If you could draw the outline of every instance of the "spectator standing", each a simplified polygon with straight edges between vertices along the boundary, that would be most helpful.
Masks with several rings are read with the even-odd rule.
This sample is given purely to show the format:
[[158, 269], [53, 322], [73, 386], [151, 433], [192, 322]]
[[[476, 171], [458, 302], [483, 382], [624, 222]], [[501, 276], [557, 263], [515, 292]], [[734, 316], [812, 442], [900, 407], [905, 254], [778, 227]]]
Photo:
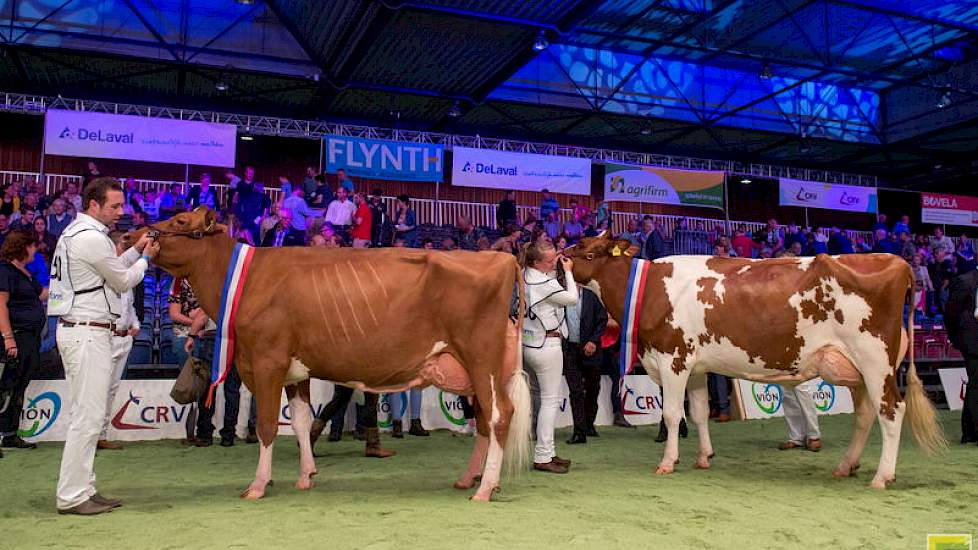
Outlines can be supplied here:
[[332, 188], [328, 183], [324, 174], [320, 174], [314, 177], [317, 183], [316, 190], [310, 201], [310, 205], [319, 208], [326, 208], [335, 200], [335, 194]]
[[548, 189], [542, 189], [542, 201], [540, 207], [540, 219], [545, 221], [550, 219], [551, 214], [555, 214], [559, 212], [560, 208], [559, 204], [552, 194], [550, 193]]
[[374, 247], [381, 247], [390, 244], [390, 225], [386, 207], [383, 201], [382, 192], [380, 189], [374, 189], [372, 195], [369, 206], [371, 211], [371, 239]]
[[620, 240], [628, 240], [632, 245], [641, 247], [642, 243], [642, 233], [640, 229], [640, 220], [631, 217], [627, 222], [626, 226], [626, 230], [617, 237]]
[[304, 192], [303, 188], [297, 187], [284, 200], [281, 208], [289, 210], [292, 215], [292, 226], [297, 230], [304, 232], [308, 229], [309, 222], [308, 218], [320, 217], [324, 214], [322, 210], [309, 207], [307, 202], [304, 197]]
[[346, 240], [349, 230], [353, 223], [353, 216], [356, 210], [356, 206], [349, 200], [347, 190], [344, 186], [337, 189], [337, 198], [329, 206], [324, 217], [324, 221], [332, 226], [336, 232]]
[[86, 165], [86, 169], [84, 170], [82, 175], [83, 179], [83, 184], [86, 185], [91, 181], [98, 178], [103, 176], [97, 164], [94, 160], [89, 160]]
[[918, 316], [923, 316], [926, 309], [926, 299], [927, 293], [934, 291], [934, 287], [929, 275], [928, 271], [920, 255], [914, 255], [912, 261], [912, 270], [914, 274], [915, 281], [914, 294], [914, 307]]
[[292, 195], [294, 189], [299, 188], [294, 186], [290, 179], [286, 175], [281, 175], [278, 179], [279, 183], [279, 187], [283, 197], [288, 197]]
[[505, 194], [505, 198], [497, 205], [496, 216], [497, 228], [503, 229], [510, 224], [516, 224], [518, 218], [517, 209], [517, 205], [515, 201], [515, 192], [509, 189]]
[[813, 379], [792, 387], [784, 386], [782, 403], [788, 430], [788, 440], [780, 445], [778, 449], [785, 450], [804, 448], [817, 453], [822, 447], [817, 412], [814, 399], [815, 384]]
[[785, 245], [782, 231], [776, 219], [773, 218], [767, 221], [766, 232], [765, 245], [772, 250], [772, 254], [776, 254], [783, 249]]
[[648, 260], [654, 260], [665, 256], [665, 244], [658, 225], [656, 224], [651, 216], [647, 215], [643, 218], [642, 225], [642, 234], [641, 239], [642, 241], [641, 258]]
[[585, 224], [588, 218], [592, 213], [591, 209], [585, 205], [580, 203], [577, 199], [571, 199], [570, 206], [572, 216], [572, 220], [581, 224]]
[[884, 214], [879, 214], [877, 218], [877, 222], [873, 224], [872, 231], [875, 233], [880, 230], [884, 230], [884, 234], [889, 232], [889, 228], [887, 224], [887, 216]]
[[946, 252], [942, 249], [938, 249], [931, 268], [931, 278], [935, 291], [935, 308], [937, 313], [944, 315], [947, 302], [949, 289], [951, 281], [957, 274], [955, 263], [951, 258], [947, 257]]
[[47, 217], [47, 222], [48, 230], [54, 237], [56, 241], [64, 230], [74, 219], [66, 212], [66, 204], [63, 198], [56, 198], [51, 205], [51, 212]]
[[612, 221], [612, 214], [610, 206], [608, 202], [602, 200], [598, 205], [595, 214], [595, 226], [598, 231], [601, 231], [611, 229]]
[[304, 196], [310, 206], [312, 205], [316, 195], [316, 190], [318, 186], [316, 179], [317, 171], [313, 166], [306, 166], [305, 175], [302, 182], [302, 189], [304, 193]]
[[939, 227], [934, 227], [933, 236], [930, 241], [930, 245], [932, 256], [936, 256], [936, 250], [939, 248], [943, 248], [948, 256], [953, 256], [956, 252], [956, 248], [952, 240], [944, 234], [943, 230]]
[[395, 227], [395, 232], [396, 238], [404, 240], [408, 247], [413, 247], [417, 246], [417, 220], [415, 212], [410, 206], [410, 198], [406, 195], [397, 196], [398, 208]]
[[567, 444], [577, 444], [586, 443], [588, 435], [597, 438], [598, 434], [594, 425], [598, 408], [598, 397], [600, 392], [601, 366], [601, 338], [608, 323], [608, 313], [594, 292], [578, 284], [579, 298], [577, 303], [565, 307], [568, 332], [568, 338], [562, 341], [563, 345], [564, 374], [568, 385], [574, 428], [573, 434]]
[[341, 187], [346, 190], [348, 196], [352, 196], [355, 192], [355, 187], [354, 183], [347, 175], [346, 170], [341, 168], [337, 170], [338, 189]]
[[961, 418], [961, 444], [970, 444], [978, 442], [978, 320], [976, 320], [976, 293], [978, 293], [978, 271], [972, 271], [955, 278], [950, 284], [944, 319], [950, 341], [965, 357], [965, 367], [968, 379], [963, 402], [963, 408]]
[[236, 202], [233, 208], [233, 212], [241, 224], [241, 227], [251, 232], [254, 241], [258, 236], [260, 219], [266, 215], [271, 205], [270, 199], [264, 194], [262, 184], [255, 180], [255, 169], [249, 165], [245, 170], [245, 178], [238, 182], [236, 188]]
[[747, 233], [747, 229], [746, 225], [742, 225], [734, 232], [734, 236], [731, 242], [732, 248], [737, 256], [743, 258], [753, 258], [755, 250], [761, 249], [761, 244], [754, 241]]
[[372, 222], [372, 211], [363, 192], [359, 192], [354, 195], [354, 202], [356, 209], [353, 217], [352, 242], [354, 248], [366, 248], [370, 245], [371, 241], [373, 223]]
[[956, 248], [956, 253], [957, 269], [958, 273], [966, 273], [975, 269], [975, 251], [972, 244], [966, 235], [960, 235]]
[[908, 234], [912, 234], [909, 217], [908, 215], [902, 215], [900, 221], [895, 224], [893, 228], [893, 233], [899, 235], [902, 231]]

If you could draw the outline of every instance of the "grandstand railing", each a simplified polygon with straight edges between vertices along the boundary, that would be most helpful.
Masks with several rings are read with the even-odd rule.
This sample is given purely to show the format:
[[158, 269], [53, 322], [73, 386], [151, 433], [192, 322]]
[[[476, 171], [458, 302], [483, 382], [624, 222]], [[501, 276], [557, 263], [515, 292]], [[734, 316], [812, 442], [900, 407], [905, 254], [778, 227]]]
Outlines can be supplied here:
[[[428, 199], [411, 199], [410, 203], [416, 214], [419, 224], [452, 225], [461, 216], [467, 217], [474, 225], [486, 227], [496, 227], [496, 204]], [[663, 238], [673, 240], [675, 229], [684, 219], [691, 230], [700, 227], [707, 232], [721, 226], [724, 234], [729, 235], [740, 225], [746, 225], [749, 231], [757, 231], [764, 228], [766, 224], [762, 222], [720, 219], [673, 215], [651, 214], [652, 219], [660, 225]], [[62, 189], [70, 182], [81, 184], [83, 177], [74, 175], [44, 174], [45, 192], [49, 194]], [[0, 171], [0, 185], [6, 185], [16, 181], [37, 182], [41, 174], [33, 172], [12, 171]], [[135, 179], [139, 191], [158, 190], [164, 186], [179, 185], [182, 193], [186, 192], [187, 183], [181, 181]], [[612, 212], [612, 233], [617, 234], [625, 231], [629, 220], [639, 218], [639, 214], [623, 212]], [[519, 219], [526, 219], [531, 216], [539, 220], [539, 207], [521, 205], [517, 207]], [[858, 238], [873, 243], [873, 232], [845, 230], [846, 235], [854, 241]], [[230, 190], [227, 184], [211, 184], [219, 200], [225, 203]], [[284, 198], [280, 188], [266, 187], [264, 191], [274, 203]], [[393, 217], [397, 211], [397, 200], [393, 197], [383, 197], [388, 213]], [[572, 214], [571, 209], [562, 209], [559, 214], [562, 222], [570, 221]], [[830, 228], [816, 228], [818, 232], [828, 234]], [[190, 182], [190, 186], [198, 185]]]

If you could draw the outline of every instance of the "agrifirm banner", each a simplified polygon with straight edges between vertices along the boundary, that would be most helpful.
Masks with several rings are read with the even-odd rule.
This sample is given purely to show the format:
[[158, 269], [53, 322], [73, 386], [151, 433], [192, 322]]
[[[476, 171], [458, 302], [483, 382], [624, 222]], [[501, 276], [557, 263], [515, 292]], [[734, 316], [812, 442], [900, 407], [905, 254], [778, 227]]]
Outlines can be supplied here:
[[529, 191], [536, 192], [546, 189], [552, 192], [581, 195], [589, 195], [591, 186], [591, 159], [509, 152], [485, 149], [454, 147], [453, 152], [452, 185], [460, 186]]
[[345, 169], [348, 175], [373, 179], [422, 182], [443, 182], [444, 145], [403, 142], [331, 135], [326, 137], [326, 149], [327, 171], [334, 172], [339, 169]]
[[871, 213], [876, 213], [878, 208], [877, 189], [873, 187], [855, 186], [819, 183], [785, 178], [780, 178], [780, 206], [795, 206], [834, 210]]
[[966, 226], [978, 226], [978, 197], [961, 196], [930, 193], [921, 193], [922, 205], [922, 222], [927, 223]]
[[938, 371], [945, 394], [949, 409], [953, 411], [962, 410], [968, 378], [965, 368], [945, 368]]
[[59, 110], [48, 110], [45, 116], [45, 154], [98, 158], [107, 158], [168, 163], [231, 167], [235, 165], [236, 141], [236, 129], [235, 125], [99, 113]]
[[[737, 379], [737, 383], [740, 389], [741, 399], [747, 419], [761, 419], [783, 416], [783, 400], [784, 392], [788, 390], [780, 385]], [[806, 383], [814, 390], [814, 400], [818, 414], [829, 414], [852, 413], [854, 409], [851, 394], [848, 388], [833, 385], [821, 379], [817, 378]]]
[[723, 209], [725, 173], [721, 172], [707, 171], [688, 171], [641, 166], [609, 164], [605, 167], [604, 188], [604, 200], [609, 201], [618, 201], [683, 205], [717, 208]]

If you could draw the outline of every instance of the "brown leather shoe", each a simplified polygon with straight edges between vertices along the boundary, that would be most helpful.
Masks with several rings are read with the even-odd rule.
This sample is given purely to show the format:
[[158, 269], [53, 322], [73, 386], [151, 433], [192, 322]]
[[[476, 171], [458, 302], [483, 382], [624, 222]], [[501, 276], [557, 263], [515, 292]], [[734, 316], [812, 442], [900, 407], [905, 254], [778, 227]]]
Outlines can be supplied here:
[[91, 499], [90, 499], [78, 505], [70, 508], [58, 510], [58, 514], [66, 514], [90, 516], [110, 512], [112, 511], [112, 507], [96, 503]]
[[106, 440], [99, 440], [97, 444], [97, 450], [122, 450], [124, 447], [119, 443]]
[[779, 444], [779, 450], [784, 450], [799, 449], [804, 447], [804, 445], [790, 441]]
[[90, 501], [100, 505], [107, 506], [113, 508], [117, 508], [122, 506], [122, 500], [105, 497], [98, 493], [96, 493], [90, 497]]
[[390, 457], [396, 455], [396, 451], [388, 450], [381, 447], [379, 436], [379, 428], [367, 428], [365, 432], [366, 439], [365, 452], [365, 457], [382, 458]]
[[573, 462], [569, 459], [564, 459], [557, 456], [554, 456], [552, 459], [553, 462], [564, 467], [569, 468]]
[[558, 474], [568, 474], [568, 467], [562, 465], [552, 460], [547, 463], [534, 463], [533, 468], [534, 470]]
[[816, 438], [809, 438], [807, 442], [806, 447], [809, 451], [814, 452], [818, 452], [821, 450], [822, 446], [820, 439]]
[[718, 423], [723, 423], [730, 422], [732, 417], [728, 414], [721, 413], [713, 420]]

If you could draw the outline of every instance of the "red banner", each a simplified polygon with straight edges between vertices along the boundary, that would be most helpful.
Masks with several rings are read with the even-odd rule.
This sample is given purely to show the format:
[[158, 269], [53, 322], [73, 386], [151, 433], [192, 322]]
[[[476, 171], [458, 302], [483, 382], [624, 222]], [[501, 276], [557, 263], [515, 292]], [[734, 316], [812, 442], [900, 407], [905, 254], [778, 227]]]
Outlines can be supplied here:
[[939, 194], [931, 193], [922, 193], [922, 222], [927, 223], [978, 227], [978, 197]]

